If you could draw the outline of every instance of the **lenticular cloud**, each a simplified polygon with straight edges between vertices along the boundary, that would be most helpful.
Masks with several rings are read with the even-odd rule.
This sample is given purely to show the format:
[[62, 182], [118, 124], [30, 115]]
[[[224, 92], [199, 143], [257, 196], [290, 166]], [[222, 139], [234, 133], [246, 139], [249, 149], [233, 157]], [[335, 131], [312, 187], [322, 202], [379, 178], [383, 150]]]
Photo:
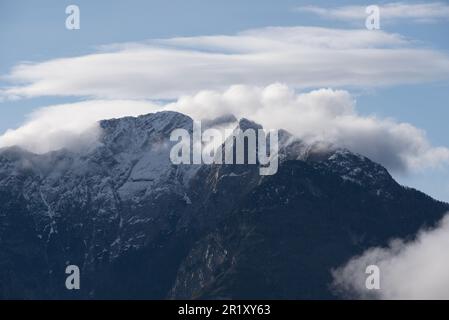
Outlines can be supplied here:
[[449, 56], [444, 52], [426, 48], [400, 35], [379, 30], [375, 32], [356, 29], [336, 29], [300, 26], [292, 27], [270, 27], [244, 31], [233, 35], [219, 35], [154, 39], [148, 41], [104, 46], [98, 51], [83, 56], [54, 59], [36, 63], [22, 63], [14, 67], [4, 78], [9, 84], [0, 89], [0, 99], [14, 99], [44, 96], [75, 96], [99, 99], [177, 99], [180, 95], [193, 94], [202, 90], [223, 90], [233, 84], [265, 86], [280, 80], [294, 89], [351, 86], [364, 88], [412, 83], [434, 82], [449, 79]]

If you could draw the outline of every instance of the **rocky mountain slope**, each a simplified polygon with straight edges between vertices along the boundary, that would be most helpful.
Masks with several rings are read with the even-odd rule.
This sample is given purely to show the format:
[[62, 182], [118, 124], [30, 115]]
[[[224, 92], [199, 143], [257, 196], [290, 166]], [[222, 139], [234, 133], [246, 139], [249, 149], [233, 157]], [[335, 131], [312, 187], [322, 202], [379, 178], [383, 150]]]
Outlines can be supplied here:
[[[385, 245], [393, 237], [412, 237], [420, 227], [434, 224], [449, 209], [449, 205], [434, 200], [421, 192], [398, 185], [383, 167], [349, 151], [316, 145], [310, 147], [282, 132], [279, 172], [271, 176], [260, 176], [257, 165], [172, 165], [168, 154], [173, 143], [169, 141], [170, 132], [178, 127], [192, 130], [192, 120], [183, 114], [172, 112], [160, 112], [139, 117], [101, 121], [102, 133], [99, 143], [81, 152], [62, 150], [42, 155], [33, 154], [16, 147], [0, 150], [0, 298], [147, 298], [151, 299], [234, 298], [333, 298], [338, 297], [330, 286], [332, 279], [330, 271], [371, 246]], [[81, 268], [81, 290], [70, 291], [65, 288], [65, 265], [74, 264]], [[246, 119], [237, 123], [242, 129], [256, 125]], [[224, 118], [210, 123], [226, 121], [231, 123], [236, 119]]]

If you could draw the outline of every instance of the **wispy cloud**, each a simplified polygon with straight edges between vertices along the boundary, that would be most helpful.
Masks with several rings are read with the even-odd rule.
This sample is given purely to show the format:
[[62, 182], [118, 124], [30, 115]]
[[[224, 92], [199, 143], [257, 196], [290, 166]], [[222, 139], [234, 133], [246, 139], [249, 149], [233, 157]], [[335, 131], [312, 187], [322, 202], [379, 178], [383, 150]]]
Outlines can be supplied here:
[[[415, 22], [435, 22], [443, 20], [449, 20], [449, 4], [441, 2], [405, 3], [406, 2], [394, 2], [381, 5], [379, 4], [380, 14], [382, 21], [392, 22], [399, 20], [409, 19]], [[367, 16], [366, 9], [369, 4], [365, 5], [366, 6], [356, 5], [344, 6], [332, 8], [328, 8], [316, 6], [302, 6], [295, 8], [295, 11], [315, 14], [323, 18], [330, 19], [352, 22], [361, 22], [365, 20]]]
[[279, 81], [287, 84], [293, 88], [354, 86], [359, 87], [371, 87], [442, 80], [449, 78], [449, 56], [441, 52], [420, 47], [399, 35], [378, 31], [318, 28], [314, 27], [270, 27], [242, 32], [231, 36], [218, 35], [152, 40], [140, 43], [119, 44], [103, 47], [95, 53], [77, 57], [56, 59], [37, 63], [27, 63], [18, 65], [2, 78], [10, 84], [0, 88], [0, 95], [5, 99], [12, 99], [43, 96], [74, 96], [115, 99], [175, 99], [184, 94], [190, 94], [206, 89], [220, 90], [234, 84], [245, 84], [263, 86]]

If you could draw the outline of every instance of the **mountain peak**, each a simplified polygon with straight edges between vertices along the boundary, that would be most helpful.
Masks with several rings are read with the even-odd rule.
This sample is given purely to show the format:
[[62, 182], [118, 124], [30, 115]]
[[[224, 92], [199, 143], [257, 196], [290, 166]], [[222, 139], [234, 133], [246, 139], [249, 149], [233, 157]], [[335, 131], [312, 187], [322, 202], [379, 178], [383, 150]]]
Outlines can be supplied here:
[[250, 129], [256, 130], [264, 128], [261, 125], [255, 122], [245, 118], [241, 118], [239, 121], [239, 128], [244, 131]]
[[104, 129], [108, 129], [113, 128], [113, 129], [122, 128], [131, 125], [142, 128], [150, 129], [152, 128], [158, 130], [163, 129], [161, 130], [166, 131], [171, 128], [176, 129], [174, 128], [184, 127], [191, 124], [193, 120], [188, 116], [184, 114], [178, 112], [172, 111], [159, 111], [161, 112], [151, 113], [147, 114], [136, 117], [127, 117], [117, 118], [105, 120], [100, 121], [100, 127]]
[[[391, 237], [413, 235], [422, 225], [435, 223], [449, 207], [397, 184], [383, 167], [362, 156], [322, 143], [309, 145], [285, 132], [280, 132], [281, 151], [285, 154], [277, 173], [269, 176], [261, 176], [256, 166], [231, 165], [174, 165], [170, 160], [170, 132], [178, 128], [193, 129], [193, 119], [178, 112], [166, 111], [141, 116], [101, 121], [102, 136], [98, 145], [87, 153], [77, 153], [60, 150], [50, 154], [34, 155], [12, 148], [0, 154], [0, 261], [4, 274], [11, 275], [3, 279], [0, 297], [41, 298], [167, 298], [223, 297], [240, 298], [329, 298], [330, 270], [338, 266], [348, 258], [373, 245], [385, 245]], [[81, 291], [69, 292], [61, 286], [67, 261], [82, 267], [87, 280]], [[243, 130], [262, 128], [258, 123], [242, 118], [236, 127]], [[235, 123], [232, 118], [218, 120], [215, 124]], [[22, 265], [33, 265], [31, 272]], [[46, 163], [37, 168], [35, 163]], [[312, 293], [307, 287], [317, 288]]]

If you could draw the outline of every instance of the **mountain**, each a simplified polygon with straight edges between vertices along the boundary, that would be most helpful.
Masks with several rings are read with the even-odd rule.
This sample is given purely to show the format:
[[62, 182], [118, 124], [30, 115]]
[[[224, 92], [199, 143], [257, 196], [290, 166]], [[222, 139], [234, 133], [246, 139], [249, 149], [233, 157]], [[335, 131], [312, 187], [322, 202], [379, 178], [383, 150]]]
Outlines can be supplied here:
[[[192, 132], [193, 120], [177, 112], [160, 112], [135, 118], [131, 117], [101, 121], [102, 134], [97, 144], [76, 152], [65, 149], [41, 155], [33, 154], [17, 147], [0, 149], [0, 298], [51, 299], [100, 299], [104, 298], [185, 299], [205, 298], [214, 299], [249, 298], [326, 299], [339, 297], [330, 285], [332, 280], [330, 271], [370, 247], [386, 245], [392, 237], [410, 238], [422, 227], [434, 225], [449, 209], [449, 205], [432, 199], [421, 192], [399, 185], [383, 167], [360, 155], [322, 144], [307, 145], [282, 130], [279, 169], [276, 175], [260, 176], [258, 165], [173, 165], [168, 155], [174, 143], [169, 138], [173, 129], [182, 128]], [[81, 289], [69, 291], [65, 287], [65, 266], [73, 264], [79, 266], [81, 273]], [[209, 121], [207, 126], [234, 125], [242, 129], [260, 127], [251, 121], [229, 116]]]

